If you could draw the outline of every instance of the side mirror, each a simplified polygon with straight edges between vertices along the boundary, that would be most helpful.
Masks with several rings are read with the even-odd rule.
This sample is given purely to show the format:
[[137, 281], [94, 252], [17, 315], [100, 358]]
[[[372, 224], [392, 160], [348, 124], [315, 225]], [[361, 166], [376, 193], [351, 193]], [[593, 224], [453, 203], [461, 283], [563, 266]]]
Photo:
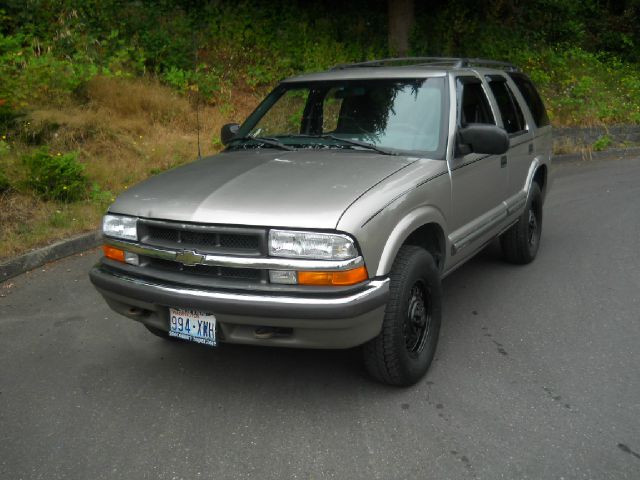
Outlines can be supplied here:
[[236, 123], [231, 123], [229, 124], [225, 124], [221, 129], [221, 136], [220, 134], [221, 143], [226, 146], [236, 135], [238, 132], [240, 125]]
[[507, 133], [504, 129], [494, 125], [480, 124], [470, 124], [465, 127], [459, 129], [458, 134], [460, 152], [464, 154], [471, 153], [499, 155], [506, 153], [509, 148], [509, 137]]

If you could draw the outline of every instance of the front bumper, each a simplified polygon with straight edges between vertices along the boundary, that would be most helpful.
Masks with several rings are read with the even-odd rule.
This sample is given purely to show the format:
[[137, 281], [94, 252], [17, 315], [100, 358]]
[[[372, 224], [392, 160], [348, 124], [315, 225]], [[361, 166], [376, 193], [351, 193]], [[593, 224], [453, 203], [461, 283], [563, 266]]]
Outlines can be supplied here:
[[[90, 279], [112, 309], [119, 313], [159, 329], [168, 330], [168, 307], [191, 308], [210, 312], [217, 317], [221, 342], [306, 348], [349, 348], [364, 343], [377, 335], [380, 331], [389, 290], [389, 279], [371, 280], [358, 291], [338, 295], [302, 294], [298, 295], [273, 293], [214, 290], [169, 284], [127, 275], [98, 264], [90, 271]], [[253, 333], [257, 326], [266, 326], [292, 328], [291, 335], [268, 339], [256, 339]]]

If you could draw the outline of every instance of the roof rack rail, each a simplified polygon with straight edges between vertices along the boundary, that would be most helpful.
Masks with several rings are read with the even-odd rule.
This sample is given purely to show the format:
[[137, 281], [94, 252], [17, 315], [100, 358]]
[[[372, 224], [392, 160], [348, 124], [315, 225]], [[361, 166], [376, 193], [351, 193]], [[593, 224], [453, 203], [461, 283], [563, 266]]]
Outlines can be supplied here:
[[481, 66], [501, 68], [505, 69], [509, 71], [519, 71], [518, 67], [511, 63], [510, 62], [493, 60], [480, 58], [460, 58], [459, 62], [456, 66], [459, 68], [478, 66], [483, 67]]
[[339, 70], [348, 68], [369, 67], [381, 67], [399, 63], [404, 63], [409, 65], [422, 64], [442, 63], [443, 64], [452, 64], [461, 59], [458, 58], [448, 57], [397, 57], [395, 58], [386, 58], [374, 60], [352, 63], [340, 64], [330, 68], [333, 70]]
[[454, 68], [467, 68], [475, 66], [480, 67], [484, 66], [487, 67], [501, 68], [510, 71], [518, 71], [518, 68], [512, 63], [487, 59], [477, 58], [453, 57], [400, 57], [396, 58], [387, 58], [353, 63], [339, 64], [331, 68], [331, 70], [339, 70], [351, 68], [376, 67], [392, 66], [395, 64], [401, 64], [398, 66], [434, 66], [443, 65], [450, 66]]

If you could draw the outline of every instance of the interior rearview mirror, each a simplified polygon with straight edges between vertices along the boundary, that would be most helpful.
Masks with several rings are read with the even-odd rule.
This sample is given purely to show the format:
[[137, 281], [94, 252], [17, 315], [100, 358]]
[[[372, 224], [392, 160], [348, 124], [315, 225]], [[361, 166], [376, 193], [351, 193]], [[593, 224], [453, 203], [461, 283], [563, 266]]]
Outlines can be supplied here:
[[226, 146], [237, 134], [239, 129], [240, 125], [236, 123], [230, 123], [223, 126], [222, 125], [220, 138], [222, 144]]
[[458, 134], [459, 151], [463, 154], [471, 153], [500, 155], [507, 152], [509, 148], [509, 137], [507, 133], [504, 129], [494, 125], [482, 124], [470, 124], [459, 129]]

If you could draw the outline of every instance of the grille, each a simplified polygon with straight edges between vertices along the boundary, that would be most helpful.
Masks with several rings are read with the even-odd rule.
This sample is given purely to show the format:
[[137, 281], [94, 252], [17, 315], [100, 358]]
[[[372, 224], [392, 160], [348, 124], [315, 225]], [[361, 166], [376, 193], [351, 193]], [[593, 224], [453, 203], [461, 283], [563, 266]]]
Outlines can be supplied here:
[[[254, 257], [267, 255], [266, 229], [256, 228], [177, 223], [151, 220], [142, 220], [139, 224], [139, 232], [141, 243], [169, 249], [178, 252], [192, 250], [200, 254], [228, 255]], [[222, 281], [236, 282], [267, 283], [268, 271], [261, 269], [221, 267], [205, 265], [185, 266], [179, 262], [144, 256], [141, 259], [141, 267], [150, 275], [160, 278], [165, 278], [188, 283], [190, 279], [197, 283], [216, 283]]]
[[178, 230], [164, 229], [166, 228], [148, 227], [148, 235], [146, 240], [150, 242], [157, 241], [163, 242], [178, 243], [179, 239], [179, 234]]
[[148, 266], [159, 270], [186, 274], [203, 276], [222, 279], [250, 281], [260, 282], [263, 277], [263, 270], [243, 268], [215, 267], [217, 266], [200, 265], [187, 267], [183, 267], [180, 263], [170, 261], [151, 258], [145, 258]]
[[244, 253], [260, 253], [260, 235], [249, 233], [248, 234], [211, 231], [201, 232], [149, 225], [146, 228], [146, 234], [143, 238], [144, 243], [164, 246], [168, 246], [184, 248], [190, 248], [207, 252], [215, 252], [221, 250], [240, 251]]

